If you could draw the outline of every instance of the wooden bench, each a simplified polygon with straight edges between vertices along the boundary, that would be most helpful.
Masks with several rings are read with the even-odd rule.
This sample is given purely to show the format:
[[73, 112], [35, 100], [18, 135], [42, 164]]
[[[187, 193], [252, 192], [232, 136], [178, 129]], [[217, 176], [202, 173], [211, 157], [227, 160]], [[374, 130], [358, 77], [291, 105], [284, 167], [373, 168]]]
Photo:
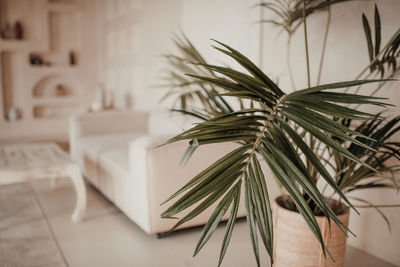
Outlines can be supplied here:
[[38, 179], [51, 179], [54, 183], [56, 178], [65, 177], [70, 177], [73, 183], [75, 189], [77, 200], [75, 209], [72, 216], [72, 221], [77, 222], [83, 218], [86, 206], [86, 190], [84, 182], [80, 172], [79, 166], [70, 159], [69, 155], [54, 143], [38, 143], [34, 144], [24, 144], [0, 145], [0, 185], [11, 184], [30, 181]]

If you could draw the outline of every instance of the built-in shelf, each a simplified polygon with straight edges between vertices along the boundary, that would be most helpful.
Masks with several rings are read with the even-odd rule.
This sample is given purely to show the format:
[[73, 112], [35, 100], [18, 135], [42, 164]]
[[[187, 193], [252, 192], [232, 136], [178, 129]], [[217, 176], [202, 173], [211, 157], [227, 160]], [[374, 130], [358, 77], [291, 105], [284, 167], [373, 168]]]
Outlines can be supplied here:
[[64, 65], [49, 65], [51, 66], [43, 65], [30, 65], [32, 64], [28, 65], [31, 67], [32, 71], [37, 72], [42, 72], [43, 74], [50, 73], [59, 72], [63, 73], [70, 72], [78, 71], [78, 66]]
[[36, 119], [51, 119], [62, 118], [66, 118], [76, 111], [77, 107], [76, 106], [68, 105], [54, 105], [54, 103], [52, 103], [48, 105], [37, 105], [33, 106], [33, 117]]
[[12, 52], [13, 51], [24, 52], [32, 50], [36, 43], [30, 40], [26, 40], [8, 39], [0, 39], [0, 47], [2, 51], [8, 51]]
[[[0, 131], [0, 139], [5, 139], [9, 140], [11, 139], [20, 141], [25, 139], [28, 140], [41, 140], [52, 139], [56, 138], [60, 140], [64, 140], [68, 138], [68, 124], [64, 120], [60, 120], [61, 119], [57, 118], [53, 119], [42, 119], [34, 120], [28, 124], [26, 123], [22, 123], [19, 121], [0, 121], [0, 129], [7, 129], [7, 131]], [[50, 128], [54, 130], [50, 133], [43, 132], [43, 128]]]
[[79, 11], [79, 7], [76, 3], [72, 2], [50, 2], [49, 5], [49, 11], [52, 12], [77, 12]]
[[78, 101], [79, 100], [75, 97], [65, 97], [67, 96], [61, 97], [37, 97], [33, 98], [32, 103], [35, 105], [75, 105]]
[[[82, 7], [79, 3], [72, 0], [0, 0], [1, 11], [8, 16], [0, 16], [0, 24], [22, 22], [24, 39], [0, 39], [0, 139], [11, 138], [17, 138], [23, 135], [54, 135], [67, 132], [67, 119], [70, 114], [78, 110], [81, 101], [79, 97], [81, 93], [79, 56], [81, 51], [81, 26], [80, 11]], [[51, 62], [53, 65], [31, 65], [30, 58], [31, 54], [37, 54], [43, 57], [45, 62]], [[7, 113], [11, 108], [15, 108], [21, 115], [18, 120], [8, 120]], [[75, 53], [75, 61], [78, 65], [69, 65], [71, 52]]]

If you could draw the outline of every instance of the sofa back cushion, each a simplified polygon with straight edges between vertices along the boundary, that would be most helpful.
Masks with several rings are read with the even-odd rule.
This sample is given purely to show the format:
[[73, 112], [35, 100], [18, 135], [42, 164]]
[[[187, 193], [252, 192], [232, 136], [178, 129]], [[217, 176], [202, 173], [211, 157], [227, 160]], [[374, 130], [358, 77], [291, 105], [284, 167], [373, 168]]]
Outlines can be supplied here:
[[108, 110], [93, 113], [89, 113], [79, 114], [79, 116], [75, 116], [74, 119], [79, 121], [75, 124], [79, 125], [79, 135], [84, 136], [96, 135], [113, 134], [128, 133], [147, 132], [148, 126], [148, 114], [144, 112], [136, 112], [128, 110], [124, 110], [120, 111], [116, 110]]

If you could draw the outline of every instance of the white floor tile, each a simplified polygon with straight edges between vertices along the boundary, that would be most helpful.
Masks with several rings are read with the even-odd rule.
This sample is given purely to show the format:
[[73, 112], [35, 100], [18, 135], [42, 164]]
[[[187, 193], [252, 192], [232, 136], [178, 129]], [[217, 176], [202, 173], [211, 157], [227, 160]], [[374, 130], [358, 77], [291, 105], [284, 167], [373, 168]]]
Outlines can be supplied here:
[[[75, 203], [75, 197], [72, 185], [67, 179], [61, 179], [59, 186], [53, 191], [50, 187], [48, 181], [34, 181], [33, 187], [48, 218], [56, 239], [70, 267], [108, 267], [112, 266], [123, 267], [145, 267], [160, 266], [183, 267], [217, 266], [221, 243], [224, 233], [224, 224], [219, 227], [200, 253], [194, 259], [192, 255], [201, 231], [201, 228], [182, 230], [160, 239], [153, 235], [146, 234], [126, 217], [97, 191], [88, 185], [88, 204], [86, 216], [83, 222], [76, 224], [72, 223], [70, 219]], [[244, 220], [237, 222], [234, 231], [233, 236], [222, 266], [256, 266], [248, 233], [248, 228]], [[385, 267], [394, 267], [389, 264], [359, 250], [348, 247], [345, 267], [370, 267], [374, 266]], [[266, 250], [261, 250], [262, 260], [262, 266], [269, 266]]]

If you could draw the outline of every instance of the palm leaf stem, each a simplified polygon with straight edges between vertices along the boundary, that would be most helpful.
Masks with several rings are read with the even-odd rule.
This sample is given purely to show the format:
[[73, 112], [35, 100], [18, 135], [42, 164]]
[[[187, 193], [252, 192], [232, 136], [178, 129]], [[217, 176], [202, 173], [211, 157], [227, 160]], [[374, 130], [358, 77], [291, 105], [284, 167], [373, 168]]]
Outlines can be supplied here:
[[[361, 89], [362, 85], [360, 85], [355, 89], [354, 94], [358, 94], [359, 90]], [[367, 74], [364, 78], [367, 79], [374, 73], [371, 72]], [[374, 94], [371, 94], [372, 97]], [[349, 106], [348, 104], [347, 106]]]
[[[331, 153], [329, 153], [329, 159], [323, 158], [323, 156], [328, 149], [328, 153], [329, 151], [329, 150], [328, 146], [325, 145], [325, 146], [320, 154], [318, 154], [318, 157], [322, 159], [325, 163], [324, 166], [328, 165], [331, 166], [330, 163], [331, 159], [332, 159], [335, 152], [336, 151], [331, 151]], [[336, 179], [341, 175], [345, 173], [348, 169], [349, 168], [346, 168], [342, 169], [338, 172], [336, 172], [335, 179]], [[319, 148], [319, 145], [323, 142], [320, 142], [318, 146]], [[318, 152], [318, 150], [315, 151]], [[334, 169], [336, 169], [335, 167]]]
[[321, 156], [318, 158], [320, 159], [324, 162], [330, 167], [333, 169], [335, 169], [335, 166], [327, 159]]
[[289, 33], [287, 45], [286, 50], [287, 48], [286, 58], [286, 62], [289, 75], [290, 83], [291, 81], [292, 90], [295, 91], [296, 89], [293, 73], [293, 71], [290, 62], [291, 54], [290, 50], [291, 46], [292, 35], [290, 34]]
[[[271, 111], [262, 127], [261, 131], [259, 133], [250, 151], [247, 155], [247, 162], [246, 162], [244, 167], [241, 172], [240, 176], [238, 177], [236, 182], [229, 186], [232, 188], [238, 185], [247, 175], [247, 173], [251, 163], [251, 159], [254, 157], [258, 147], [262, 141], [262, 139], [264, 135], [267, 130], [269, 125], [273, 119], [276, 115], [276, 113], [280, 105], [285, 99], [286, 95], [283, 95], [277, 102], [274, 107]], [[256, 251], [258, 251], [258, 248], [254, 247], [256, 255], [257, 260], [258, 258]], [[258, 241], [253, 240], [253, 243], [256, 243]], [[251, 229], [250, 230], [252, 233]]]
[[364, 199], [356, 197], [350, 197], [355, 200], [366, 204], [370, 206], [367, 208], [374, 208], [382, 217], [387, 225], [389, 232], [391, 232], [391, 227], [390, 222], [386, 215], [380, 210], [380, 207], [378, 207], [375, 205], [374, 205], [368, 201]]
[[319, 69], [317, 79], [317, 85], [321, 84], [320, 83], [320, 82], [322, 71], [324, 60], [326, 50], [328, 35], [330, 27], [331, 21], [331, 9], [329, 5], [328, 8], [328, 14], [324, 37], [323, 46], [320, 59]]
[[[374, 96], [388, 81], [389, 80], [384, 80], [386, 81], [381, 82], [379, 86], [370, 94], [370, 96]], [[400, 68], [399, 66], [388, 78], [389, 79], [393, 78], [397, 72], [398, 70], [399, 72]], [[360, 105], [360, 104], [357, 105], [353, 108], [356, 109], [361, 106]], [[358, 92], [359, 91], [356, 91], [356, 95]]]
[[305, 51], [306, 55], [306, 59], [307, 75], [307, 80], [308, 88], [312, 87], [311, 86], [310, 81], [310, 69], [309, 54], [307, 32], [306, 13], [306, 0], [303, 0], [303, 15], [304, 33]]
[[242, 172], [242, 173], [239, 178], [239, 180], [242, 180], [249, 167], [252, 158], [255, 154], [257, 150], [258, 147], [262, 141], [264, 135], [267, 130], [269, 125], [276, 115], [277, 112], [280, 105], [285, 99], [287, 95], [283, 95], [276, 103], [274, 107], [271, 111], [262, 127], [261, 131], [259, 133], [249, 154], [248, 155], [248, 159], [246, 163], [246, 165]]
[[[262, 141], [263, 137], [269, 126], [271, 122], [274, 118], [281, 104], [285, 99], [286, 95], [282, 95], [278, 100], [273, 108], [269, 114], [266, 118], [265, 122], [262, 127], [262, 128], [258, 134], [256, 139], [249, 153], [246, 153], [247, 161], [242, 163], [243, 167], [240, 174], [236, 180], [236, 181], [229, 185], [228, 191], [237, 186], [242, 182], [242, 180], [248, 176], [248, 170], [251, 169], [251, 161], [254, 157], [258, 147]], [[253, 244], [255, 252], [256, 258], [258, 261], [258, 249], [256, 245], [257, 241], [253, 240]], [[175, 225], [173, 229], [182, 223], [181, 221]], [[180, 192], [179, 191], [173, 195], [175, 196]], [[250, 229], [251, 234], [255, 232]], [[198, 252], [199, 248], [197, 248], [196, 253]], [[255, 216], [249, 216], [253, 218]], [[321, 246], [324, 246], [323, 242]], [[246, 178], [245, 181], [246, 183]]]
[[[309, 89], [311, 87], [310, 74], [310, 65], [309, 58], [308, 41], [306, 17], [306, 2], [307, 1], [303, 0], [303, 7], [302, 11], [304, 28], [304, 35], [305, 49], [306, 57], [307, 77], [307, 83]], [[306, 158], [306, 162], [307, 168], [311, 174], [314, 172], [313, 167], [311, 163], [308, 158]], [[310, 133], [309, 135], [309, 140], [310, 148], [314, 150], [314, 146], [315, 142], [314, 138]]]
[[322, 190], [321, 189], [321, 194], [324, 195], [324, 194], [327, 189], [329, 185], [330, 184], [326, 183], [325, 184]]
[[[368, 70], [369, 70], [372, 65], [374, 65], [379, 58], [386, 50], [391, 44], [394, 40], [395, 40], [396, 36], [400, 34], [400, 27], [387, 43], [383, 49], [381, 49], [381, 50], [373, 59], [359, 74], [355, 79], [356, 80], [357, 80]], [[346, 92], [351, 88], [349, 87], [345, 89], [344, 92]]]

